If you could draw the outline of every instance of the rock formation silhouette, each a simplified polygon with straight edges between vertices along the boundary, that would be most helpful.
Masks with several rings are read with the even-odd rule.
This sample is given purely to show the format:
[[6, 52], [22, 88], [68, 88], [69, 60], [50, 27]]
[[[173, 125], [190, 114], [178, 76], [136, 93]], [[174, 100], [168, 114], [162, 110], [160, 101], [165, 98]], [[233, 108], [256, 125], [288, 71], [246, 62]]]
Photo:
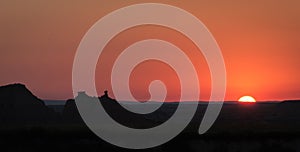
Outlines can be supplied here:
[[56, 120], [57, 119], [57, 115], [55, 114], [53, 110], [47, 107], [42, 100], [33, 95], [23, 84], [10, 84], [12, 85], [8, 85], [0, 87], [0, 123], [3, 125], [19, 124], [20, 125], [37, 125], [49, 123]]

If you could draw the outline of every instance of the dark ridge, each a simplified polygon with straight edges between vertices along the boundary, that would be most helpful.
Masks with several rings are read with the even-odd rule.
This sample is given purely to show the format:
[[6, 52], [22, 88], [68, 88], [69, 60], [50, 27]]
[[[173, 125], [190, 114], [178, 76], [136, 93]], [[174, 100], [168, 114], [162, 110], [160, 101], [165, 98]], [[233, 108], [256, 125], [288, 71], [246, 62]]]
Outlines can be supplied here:
[[[38, 103], [34, 103], [36, 104], [45, 105], [43, 101], [42, 100], [38, 98], [29, 91], [24, 84], [17, 83], [15, 84], [11, 84], [4, 86], [0, 86], [0, 100], [3, 102], [14, 102], [11, 104], [23, 104], [21, 105], [28, 104], [32, 104], [29, 100], [25, 100], [23, 99], [29, 99], [29, 98], [36, 101]], [[22, 100], [23, 100], [25, 101], [19, 102]]]
[[[156, 111], [146, 114], [138, 114], [127, 110], [120, 105], [116, 100], [111, 98], [106, 95], [102, 95], [104, 96], [99, 97], [99, 99], [103, 107], [110, 116], [112, 118], [119, 123], [126, 126], [133, 128], [143, 129], [155, 127], [161, 124], [169, 119], [174, 113], [178, 106], [178, 103], [168, 104], [170, 103], [164, 102]], [[141, 123], [132, 123], [133, 120]]]
[[76, 123], [74, 124], [84, 125], [84, 123], [80, 115], [76, 106], [75, 101], [74, 99], [69, 99], [66, 101], [66, 105], [65, 103], [62, 114], [62, 118], [64, 122], [73, 124]]
[[37, 125], [49, 123], [50, 121], [54, 121], [56, 116], [54, 112], [46, 106], [45, 105], [43, 101], [35, 96], [27, 89], [25, 85], [21, 84], [10, 84], [12, 85], [8, 85], [0, 87], [0, 122], [2, 127], [6, 125], [8, 125], [19, 124], [16, 126], [31, 125]]
[[298, 104], [300, 103], [300, 100], [285, 100], [279, 103], [284, 104], [290, 103], [295, 104], [295, 103]]

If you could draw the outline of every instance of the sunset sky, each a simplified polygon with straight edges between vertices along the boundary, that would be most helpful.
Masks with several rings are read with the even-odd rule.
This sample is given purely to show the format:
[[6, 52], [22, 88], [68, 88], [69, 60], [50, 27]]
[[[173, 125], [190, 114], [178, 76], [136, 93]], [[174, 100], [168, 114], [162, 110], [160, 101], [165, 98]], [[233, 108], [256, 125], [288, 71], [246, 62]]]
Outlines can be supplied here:
[[[244, 95], [250, 95], [261, 101], [268, 100], [300, 99], [300, 2], [296, 0], [283, 1], [277, 0], [262, 0], [243, 1], [239, 0], [221, 1], [214, 0], [206, 1], [144, 1], [140, 0], [134, 1], [89, 1], [53, 0], [49, 1], [29, 0], [25, 1], [15, 0], [1, 0], [0, 5], [0, 48], [1, 52], [0, 61], [0, 86], [12, 83], [23, 83], [38, 97], [44, 99], [62, 99], [73, 98], [72, 91], [72, 68], [74, 56], [77, 48], [82, 38], [89, 28], [99, 19], [109, 13], [122, 7], [143, 2], [158, 2], [172, 5], [182, 8], [196, 16], [206, 25], [217, 41], [223, 54], [227, 72], [227, 83], [226, 100], [235, 100]], [[144, 39], [155, 38], [171, 42], [183, 50], [191, 59], [194, 64], [200, 79], [201, 93], [200, 100], [208, 100], [210, 95], [210, 78], [208, 66], [203, 56], [189, 39], [180, 33], [165, 27], [148, 25], [135, 27], [122, 32], [112, 39], [106, 47], [98, 62], [96, 74], [97, 89], [100, 95], [107, 88], [111, 93], [110, 78], [110, 71], [114, 61], [118, 54], [127, 47], [136, 42]], [[130, 85], [133, 94], [137, 99], [144, 100], [149, 98], [148, 89], [149, 82], [156, 79], [160, 79], [166, 83], [168, 90], [168, 100], [177, 100], [180, 95], [180, 89], [178, 78], [170, 67], [160, 62], [150, 61], [137, 66], [131, 77]]]

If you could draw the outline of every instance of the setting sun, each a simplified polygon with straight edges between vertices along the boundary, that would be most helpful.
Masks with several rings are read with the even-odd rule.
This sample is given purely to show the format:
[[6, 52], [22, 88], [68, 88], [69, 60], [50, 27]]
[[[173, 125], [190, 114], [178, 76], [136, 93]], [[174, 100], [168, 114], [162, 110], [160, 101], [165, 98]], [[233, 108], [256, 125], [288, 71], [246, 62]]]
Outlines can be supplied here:
[[244, 96], [238, 99], [240, 100], [237, 101], [242, 102], [256, 102], [256, 101], [253, 97], [249, 96]]

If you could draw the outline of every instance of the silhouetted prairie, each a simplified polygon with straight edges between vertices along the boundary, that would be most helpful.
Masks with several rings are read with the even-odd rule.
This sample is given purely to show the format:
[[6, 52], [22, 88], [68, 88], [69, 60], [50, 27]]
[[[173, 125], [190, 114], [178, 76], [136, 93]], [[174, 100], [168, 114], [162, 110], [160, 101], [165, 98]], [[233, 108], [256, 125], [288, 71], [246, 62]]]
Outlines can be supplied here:
[[[202, 103], [198, 105], [195, 103], [188, 103], [198, 106], [197, 112], [191, 122], [181, 134], [169, 142], [161, 146], [144, 150], [142, 151], [208, 151], [206, 152], [215, 151], [300, 151], [300, 114], [300, 104], [290, 101], [286, 102], [276, 103], [239, 104], [235, 103], [224, 104], [221, 113], [212, 128], [205, 135], [198, 135], [197, 131], [203, 115], [208, 104]], [[116, 147], [103, 141], [93, 134], [83, 122], [78, 112], [74, 99], [67, 100], [62, 112], [55, 112], [48, 107], [39, 99], [30, 92], [24, 85], [16, 84], [0, 87], [0, 143], [3, 148], [9, 148], [8, 151], [135, 151]], [[124, 125], [136, 128], [149, 128], [161, 124], [172, 116], [177, 107], [177, 103], [167, 103], [155, 112], [145, 115], [138, 115], [127, 111], [120, 106], [116, 100], [103, 96], [99, 98], [103, 106], [113, 119]]]

